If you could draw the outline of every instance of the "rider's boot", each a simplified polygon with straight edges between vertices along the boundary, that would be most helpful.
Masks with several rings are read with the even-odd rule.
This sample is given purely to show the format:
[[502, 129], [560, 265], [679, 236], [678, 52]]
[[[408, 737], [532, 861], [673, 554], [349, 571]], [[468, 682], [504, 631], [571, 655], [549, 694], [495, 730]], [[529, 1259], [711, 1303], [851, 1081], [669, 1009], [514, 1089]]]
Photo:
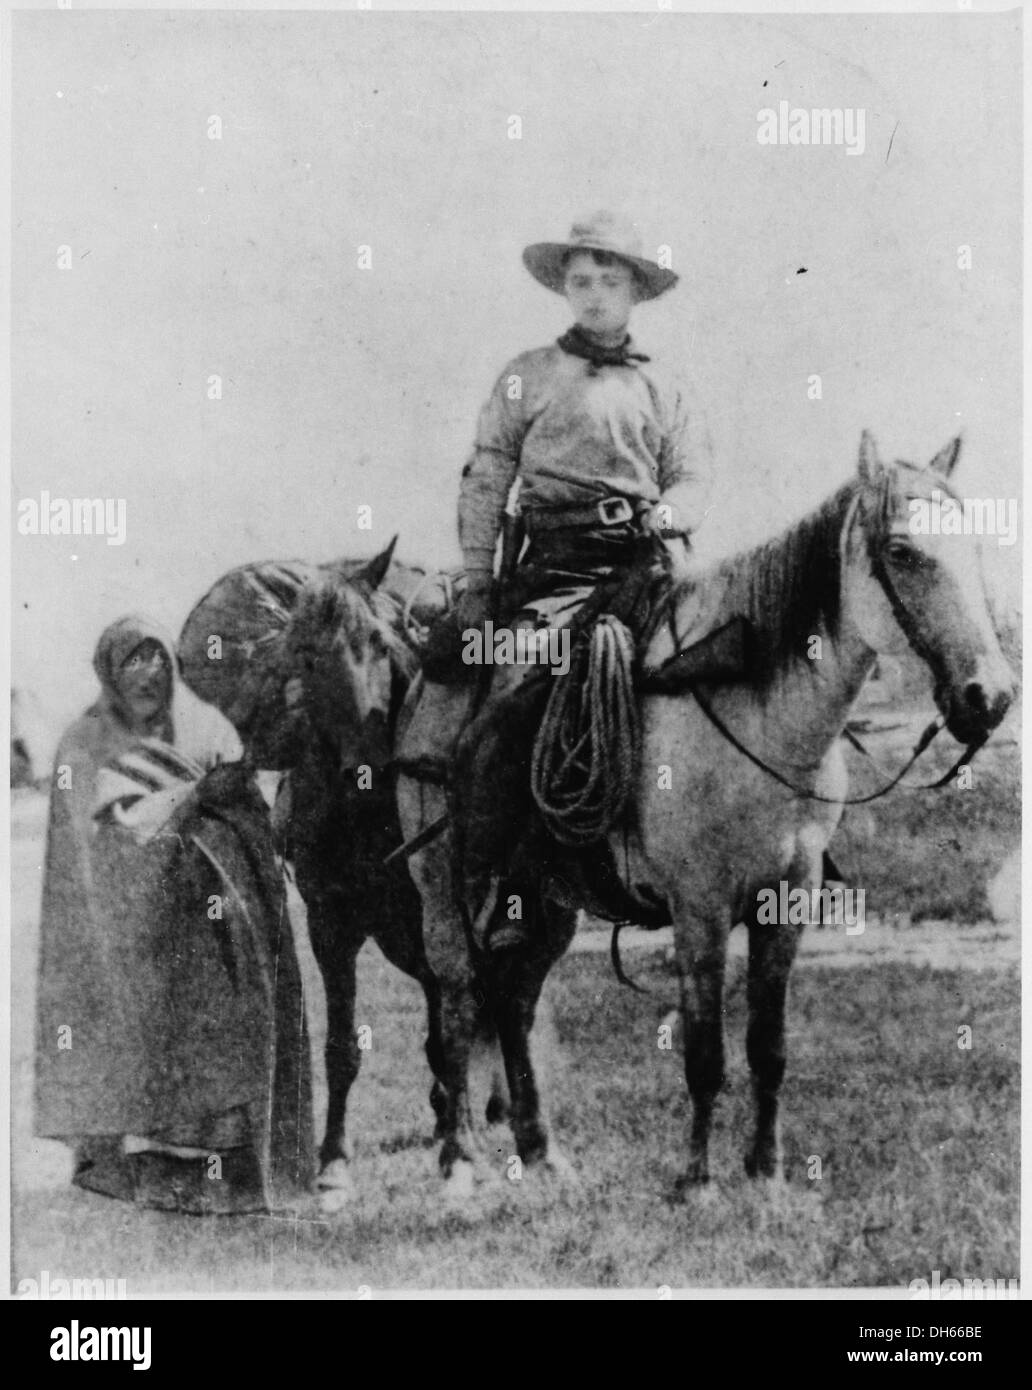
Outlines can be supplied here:
[[510, 684], [492, 692], [458, 743], [456, 766], [457, 811], [459, 818], [459, 876], [474, 924], [474, 938], [489, 952], [526, 946], [533, 933], [532, 904], [535, 899], [529, 874], [514, 869], [513, 858], [531, 818], [530, 758], [548, 687], [541, 679], [525, 678], [515, 688]]

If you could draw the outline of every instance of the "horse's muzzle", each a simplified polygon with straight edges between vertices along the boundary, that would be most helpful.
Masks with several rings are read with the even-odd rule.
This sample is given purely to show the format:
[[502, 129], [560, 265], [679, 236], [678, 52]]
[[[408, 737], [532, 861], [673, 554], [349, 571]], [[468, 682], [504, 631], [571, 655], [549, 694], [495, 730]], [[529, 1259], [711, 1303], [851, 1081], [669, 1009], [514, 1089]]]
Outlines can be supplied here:
[[1002, 659], [996, 662], [983, 661], [979, 663], [973, 676], [956, 689], [937, 692], [939, 705], [945, 717], [949, 731], [959, 742], [968, 743], [989, 736], [1004, 719], [1016, 695], [1017, 685], [1010, 669]]
[[374, 768], [385, 766], [392, 757], [389, 723], [386, 713], [380, 710], [373, 710], [365, 718], [358, 729], [348, 738], [342, 740], [341, 753], [341, 768], [346, 769], [364, 765]]

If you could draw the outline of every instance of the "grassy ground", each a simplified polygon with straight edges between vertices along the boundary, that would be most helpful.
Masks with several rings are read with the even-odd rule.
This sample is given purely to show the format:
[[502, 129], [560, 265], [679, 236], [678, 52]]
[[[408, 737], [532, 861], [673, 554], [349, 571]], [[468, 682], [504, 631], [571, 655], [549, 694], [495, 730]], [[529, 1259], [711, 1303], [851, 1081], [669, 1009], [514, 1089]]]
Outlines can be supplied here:
[[[971, 787], [962, 787], [958, 780], [940, 791], [898, 791], [866, 807], [847, 808], [831, 850], [853, 885], [866, 889], [868, 911], [881, 915], [974, 921], [990, 913], [990, 885], [1009, 857], [1016, 854], [1020, 839], [1021, 779], [1018, 721], [1014, 715], [991, 743], [978, 754], [971, 768]], [[893, 773], [903, 765], [932, 711], [930, 707], [898, 729], [864, 739], [880, 766]], [[962, 751], [945, 733], [905, 779], [912, 783], [929, 783], [949, 768]], [[887, 778], [851, 749], [848, 754], [852, 796], [883, 786]]]
[[[672, 1187], [681, 1167], [688, 1109], [678, 1055], [658, 1048], [658, 1026], [674, 1002], [674, 984], [662, 950], [635, 951], [628, 966], [654, 996], [644, 999], [617, 986], [603, 953], [574, 953], [561, 964], [553, 985], [555, 1130], [583, 1178], [578, 1190], [527, 1173], [519, 1183], [505, 1178], [512, 1142], [507, 1129], [485, 1130], [481, 1182], [473, 1209], [462, 1216], [442, 1205], [430, 1133], [421, 995], [368, 948], [361, 958], [359, 1022], [373, 1027], [373, 1043], [351, 1103], [358, 1199], [333, 1219], [183, 1218], [138, 1210], [69, 1188], [67, 1151], [30, 1138], [31, 1028], [38, 893], [39, 813], [23, 809], [14, 818], [14, 1277], [125, 1277], [130, 1297], [160, 1290], [335, 1290], [418, 1288], [894, 1285], [919, 1277], [1012, 1278], [1018, 1267], [1018, 977], [1013, 951], [994, 953], [994, 930], [983, 928], [965, 967], [938, 968], [891, 951], [865, 957], [849, 944], [807, 952], [794, 976], [789, 1073], [784, 1090], [789, 1186], [775, 1196], [747, 1182], [741, 1167], [749, 1120], [741, 956], [731, 959], [728, 1005], [729, 1079], [714, 1138], [714, 1185], [703, 1195], [675, 1201]], [[320, 992], [307, 950], [304, 961], [317, 1040], [323, 1027]], [[957, 1048], [957, 1027], [972, 1026], [973, 1048]], [[821, 1180], [808, 1178], [808, 1162], [821, 1159]]]

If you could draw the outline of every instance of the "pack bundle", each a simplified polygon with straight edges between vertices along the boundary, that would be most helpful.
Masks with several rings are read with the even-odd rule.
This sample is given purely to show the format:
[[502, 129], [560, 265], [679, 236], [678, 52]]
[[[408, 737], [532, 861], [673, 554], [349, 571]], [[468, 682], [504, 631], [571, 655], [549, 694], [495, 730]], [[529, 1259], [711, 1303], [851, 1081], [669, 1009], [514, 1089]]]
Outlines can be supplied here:
[[[192, 609], [179, 636], [178, 651], [183, 678], [196, 695], [215, 706], [233, 723], [255, 765], [269, 769], [286, 769], [297, 756], [285, 691], [291, 677], [302, 673], [292, 671], [287, 633], [298, 598], [305, 586], [317, 582], [334, 572], [346, 577], [366, 562], [360, 559], [317, 564], [301, 561], [261, 561], [237, 567], [221, 577]], [[428, 625], [451, 605], [451, 575], [393, 562], [383, 586], [399, 605], [399, 619], [414, 646], [420, 646]]]

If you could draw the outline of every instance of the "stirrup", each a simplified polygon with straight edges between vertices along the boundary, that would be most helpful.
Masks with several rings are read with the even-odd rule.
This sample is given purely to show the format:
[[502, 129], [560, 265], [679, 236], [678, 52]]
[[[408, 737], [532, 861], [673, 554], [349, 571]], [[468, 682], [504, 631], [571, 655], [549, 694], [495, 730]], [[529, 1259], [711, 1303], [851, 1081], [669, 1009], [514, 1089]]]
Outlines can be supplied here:
[[504, 916], [499, 919], [498, 910], [503, 876], [492, 875], [486, 897], [473, 922], [473, 937], [483, 953], [489, 955], [524, 948], [532, 941], [532, 934], [525, 919], [511, 920]]
[[504, 919], [489, 930], [485, 944], [486, 953], [492, 955], [510, 951], [523, 949], [530, 945], [532, 937], [524, 921], [512, 921]]

